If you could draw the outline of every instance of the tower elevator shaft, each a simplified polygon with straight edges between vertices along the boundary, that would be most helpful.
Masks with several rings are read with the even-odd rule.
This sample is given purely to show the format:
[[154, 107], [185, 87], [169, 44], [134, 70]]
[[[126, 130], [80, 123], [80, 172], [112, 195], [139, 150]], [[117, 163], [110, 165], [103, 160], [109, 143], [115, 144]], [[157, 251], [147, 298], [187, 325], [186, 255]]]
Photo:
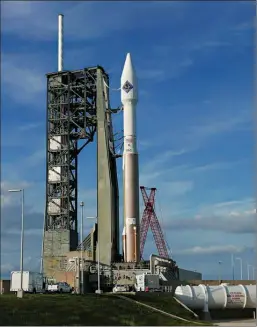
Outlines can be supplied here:
[[47, 107], [46, 186], [46, 198], [43, 249], [43, 270], [46, 275], [53, 277], [56, 271], [65, 270], [67, 263], [66, 256], [68, 252], [76, 250], [78, 245], [78, 156], [88, 143], [94, 141], [94, 135], [97, 134], [97, 192], [98, 244], [100, 248], [100, 261], [105, 264], [109, 264], [116, 259], [119, 252], [119, 209], [117, 173], [112, 126], [112, 118], [110, 106], [108, 85], [109, 81], [108, 76], [101, 66], [72, 71], [66, 71], [47, 74]]

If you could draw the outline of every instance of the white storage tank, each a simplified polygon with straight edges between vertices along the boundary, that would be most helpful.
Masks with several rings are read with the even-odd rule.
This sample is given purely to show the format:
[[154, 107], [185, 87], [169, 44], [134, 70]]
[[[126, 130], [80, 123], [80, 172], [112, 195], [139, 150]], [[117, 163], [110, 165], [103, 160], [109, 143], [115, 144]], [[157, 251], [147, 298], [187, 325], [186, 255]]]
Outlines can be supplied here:
[[207, 297], [208, 307], [210, 310], [215, 309], [237, 309], [252, 308], [256, 308], [256, 285], [227, 285], [223, 284], [216, 286], [206, 286], [202, 284], [196, 286], [192, 286], [188, 285], [184, 286], [178, 286], [175, 291], [175, 297], [191, 309], [198, 309], [203, 310], [205, 301], [205, 293]]

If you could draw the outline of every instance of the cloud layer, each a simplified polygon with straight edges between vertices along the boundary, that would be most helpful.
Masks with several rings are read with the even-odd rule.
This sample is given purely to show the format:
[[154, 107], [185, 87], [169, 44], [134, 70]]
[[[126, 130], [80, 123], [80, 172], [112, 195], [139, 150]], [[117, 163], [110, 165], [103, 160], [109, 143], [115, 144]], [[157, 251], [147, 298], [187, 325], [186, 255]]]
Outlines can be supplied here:
[[229, 233], [256, 234], [256, 209], [246, 211], [240, 212], [236, 211], [232, 211], [228, 213], [220, 214], [216, 214], [212, 212], [206, 215], [198, 215], [194, 217], [185, 219], [170, 219], [170, 222], [165, 223], [165, 227], [174, 230], [197, 230], [201, 231], [208, 230], [225, 232]]
[[[9, 188], [25, 188], [26, 234], [26, 269], [39, 269], [45, 198], [45, 147], [46, 73], [57, 70], [57, 16], [61, 11], [64, 15], [64, 69], [71, 70], [100, 64], [109, 72], [111, 84], [110, 92], [112, 108], [120, 106], [120, 93], [114, 90], [120, 87], [120, 75], [125, 55], [129, 50], [132, 54], [140, 85], [137, 115], [140, 169], [140, 185], [157, 188], [156, 201], [156, 212], [164, 230], [165, 236], [180, 266], [204, 271], [211, 274], [217, 267], [218, 260], [228, 261], [231, 252], [238, 253], [248, 262], [254, 260], [250, 251], [255, 233], [255, 207], [253, 199], [254, 189], [252, 181], [254, 177], [253, 156], [252, 90], [253, 70], [253, 6], [245, 2], [227, 3], [165, 2], [115, 2], [106, 4], [102, 2], [6, 2], [1, 3], [2, 15], [2, 70], [2, 160], [1, 207], [2, 215], [1, 248], [2, 274], [19, 267], [20, 199], [18, 195], [8, 193]], [[79, 201], [85, 201], [85, 216], [96, 216], [96, 185], [95, 144], [91, 144], [81, 154], [79, 160]], [[122, 178], [121, 159], [117, 163], [119, 176], [121, 228], [123, 223], [122, 200]], [[157, 251], [150, 233], [146, 245], [146, 255]], [[122, 113], [114, 116], [115, 132], [123, 129]], [[89, 221], [85, 223], [85, 234], [93, 223]], [[230, 267], [224, 263], [224, 269], [230, 272]], [[195, 256], [199, 256], [196, 267]]]

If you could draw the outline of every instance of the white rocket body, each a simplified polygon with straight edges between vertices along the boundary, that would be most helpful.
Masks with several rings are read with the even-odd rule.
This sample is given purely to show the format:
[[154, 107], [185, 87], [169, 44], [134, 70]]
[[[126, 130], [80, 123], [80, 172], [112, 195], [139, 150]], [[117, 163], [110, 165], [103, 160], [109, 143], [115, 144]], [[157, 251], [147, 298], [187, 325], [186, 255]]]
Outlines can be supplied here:
[[123, 237], [124, 262], [136, 262], [140, 261], [139, 218], [139, 181], [138, 158], [136, 134], [136, 105], [138, 101], [138, 89], [136, 74], [132, 63], [130, 54], [128, 52], [125, 62], [121, 78], [121, 101], [123, 105], [124, 137], [123, 168], [123, 173], [124, 213], [124, 235]]

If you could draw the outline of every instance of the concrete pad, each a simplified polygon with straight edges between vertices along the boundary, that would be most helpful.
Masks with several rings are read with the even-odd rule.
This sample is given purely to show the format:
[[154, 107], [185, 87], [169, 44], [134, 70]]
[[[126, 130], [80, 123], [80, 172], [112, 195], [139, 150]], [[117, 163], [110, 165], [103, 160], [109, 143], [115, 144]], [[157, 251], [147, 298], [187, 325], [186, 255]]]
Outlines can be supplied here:
[[243, 320], [228, 320], [212, 321], [213, 324], [217, 326], [225, 326], [241, 327], [256, 326], [256, 320], [252, 319], [247, 319]]

